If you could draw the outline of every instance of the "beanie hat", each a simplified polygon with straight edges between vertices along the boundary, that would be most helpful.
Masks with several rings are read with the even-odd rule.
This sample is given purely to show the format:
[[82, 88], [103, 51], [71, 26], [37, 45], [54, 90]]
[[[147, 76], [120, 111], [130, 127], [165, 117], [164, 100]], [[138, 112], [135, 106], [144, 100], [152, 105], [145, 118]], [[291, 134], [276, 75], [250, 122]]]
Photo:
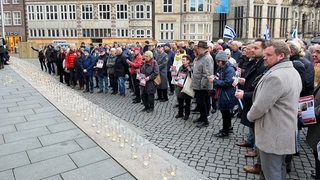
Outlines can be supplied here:
[[222, 51], [219, 51], [216, 55], [215, 57], [216, 61], [220, 60], [221, 61], [228, 61], [228, 58], [226, 52]]
[[85, 48], [84, 51], [90, 53], [90, 49], [89, 48]]
[[147, 56], [151, 58], [153, 58], [153, 53], [150, 51], [146, 51], [145, 54], [145, 56]]

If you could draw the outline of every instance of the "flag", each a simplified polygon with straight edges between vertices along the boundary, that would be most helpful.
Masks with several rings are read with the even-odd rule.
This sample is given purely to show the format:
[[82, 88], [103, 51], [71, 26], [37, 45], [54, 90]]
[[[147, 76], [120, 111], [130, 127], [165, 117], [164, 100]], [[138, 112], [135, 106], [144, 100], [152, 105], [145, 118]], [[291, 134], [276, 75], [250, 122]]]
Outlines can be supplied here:
[[266, 23], [266, 27], [263, 37], [265, 40], [270, 40], [269, 31], [268, 26]]
[[225, 26], [223, 34], [223, 38], [228, 38], [233, 40], [236, 35], [235, 31], [230, 27], [226, 25]]
[[298, 38], [298, 34], [297, 27], [296, 27], [292, 34], [292, 38], [297, 39]]

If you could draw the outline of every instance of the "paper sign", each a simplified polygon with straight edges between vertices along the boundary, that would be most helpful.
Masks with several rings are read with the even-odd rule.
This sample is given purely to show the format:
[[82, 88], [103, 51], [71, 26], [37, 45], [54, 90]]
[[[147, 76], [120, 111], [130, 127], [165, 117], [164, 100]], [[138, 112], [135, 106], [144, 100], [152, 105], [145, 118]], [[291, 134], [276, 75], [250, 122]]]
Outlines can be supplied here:
[[301, 97], [299, 100], [299, 108], [302, 112], [301, 116], [302, 116], [303, 121], [304, 125], [314, 124], [317, 123], [315, 116], [314, 103], [314, 96], [313, 95], [309, 96]]

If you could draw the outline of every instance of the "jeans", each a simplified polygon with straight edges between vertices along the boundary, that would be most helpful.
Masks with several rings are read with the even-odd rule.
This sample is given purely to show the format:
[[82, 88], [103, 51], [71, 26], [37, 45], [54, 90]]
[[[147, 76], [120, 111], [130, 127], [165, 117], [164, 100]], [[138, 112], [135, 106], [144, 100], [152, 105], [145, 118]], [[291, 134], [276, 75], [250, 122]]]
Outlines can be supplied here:
[[249, 126], [249, 132], [247, 136], [247, 142], [248, 142], [253, 145], [253, 150], [256, 150], [255, 142], [254, 135], [254, 128], [250, 128]]
[[125, 77], [124, 76], [120, 76], [119, 78], [118, 76], [119, 85], [119, 89], [120, 95], [125, 95]]
[[52, 62], [48, 62], [47, 65], [49, 73], [50, 75], [52, 71], [53, 75], [55, 73], [55, 69], [53, 63]]
[[301, 144], [301, 130], [298, 130], [297, 135], [297, 150], [295, 151], [300, 152]]
[[[99, 83], [99, 87], [100, 91], [103, 91], [104, 88], [106, 92], [107, 90], [108, 92], [109, 87], [108, 86], [108, 77], [105, 73], [105, 75], [100, 75], [102, 76], [98, 75]], [[105, 86], [104, 87], [103, 82], [105, 82]]]
[[86, 90], [87, 91], [91, 90], [89, 91], [92, 92], [93, 92], [93, 76], [91, 75], [92, 76], [85, 75], [84, 78], [85, 76]]

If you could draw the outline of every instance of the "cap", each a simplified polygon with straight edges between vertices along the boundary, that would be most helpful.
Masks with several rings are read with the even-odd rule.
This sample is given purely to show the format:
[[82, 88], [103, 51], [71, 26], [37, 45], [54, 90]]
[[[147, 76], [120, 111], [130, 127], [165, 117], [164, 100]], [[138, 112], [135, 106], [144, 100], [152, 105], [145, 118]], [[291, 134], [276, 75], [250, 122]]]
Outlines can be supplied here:
[[137, 47], [130, 48], [134, 51], [136, 50], [140, 51], [140, 48], [136, 46]]
[[208, 43], [204, 41], [199, 41], [198, 44], [198, 48], [201, 48], [208, 49]]
[[219, 51], [216, 55], [215, 57], [216, 61], [220, 60], [221, 61], [228, 61], [228, 59], [227, 54], [223, 51]]
[[217, 45], [216, 48], [216, 50], [223, 50], [223, 47], [221, 45]]
[[152, 58], [153, 58], [153, 53], [150, 51], [146, 51], [144, 55], [149, 57]]
[[164, 47], [166, 45], [162, 44], [158, 44], [157, 47]]
[[216, 42], [221, 45], [224, 41], [222, 40], [224, 39], [220, 39]]
[[230, 49], [225, 49], [224, 52], [228, 55], [232, 54], [231, 53]]

